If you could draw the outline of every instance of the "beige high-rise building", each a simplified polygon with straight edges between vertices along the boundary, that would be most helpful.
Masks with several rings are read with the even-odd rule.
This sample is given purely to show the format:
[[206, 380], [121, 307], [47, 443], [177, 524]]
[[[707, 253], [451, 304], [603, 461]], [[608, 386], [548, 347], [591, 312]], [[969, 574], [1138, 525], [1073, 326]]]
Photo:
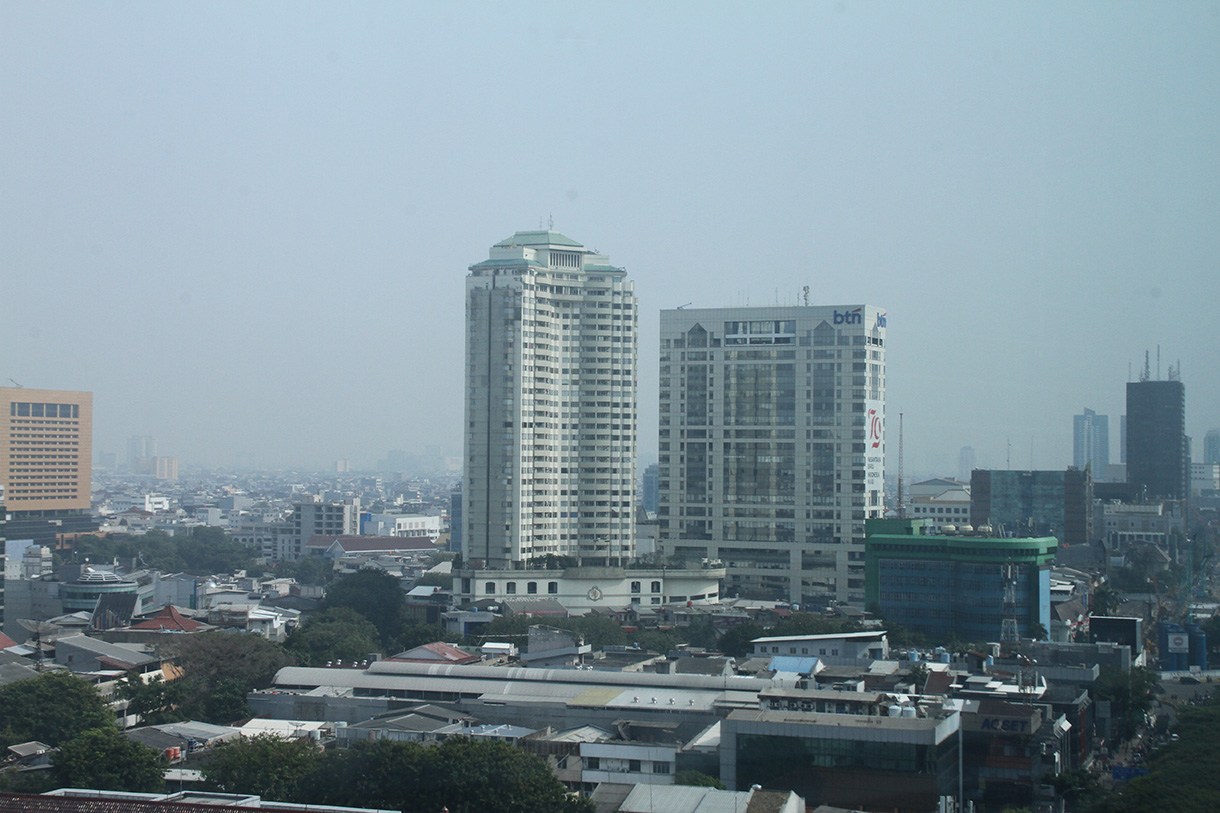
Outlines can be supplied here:
[[36, 511], [39, 517], [53, 516], [53, 512], [89, 512], [91, 501], [92, 419], [92, 393], [18, 388], [0, 388], [0, 481], [6, 488], [6, 509], [14, 515]]
[[519, 232], [492, 247], [489, 259], [470, 266], [466, 300], [466, 389], [462, 544], [467, 562], [489, 568], [519, 567], [532, 559], [552, 555], [579, 557], [586, 562], [617, 563], [633, 556], [635, 506], [637, 301], [624, 269], [554, 230]]

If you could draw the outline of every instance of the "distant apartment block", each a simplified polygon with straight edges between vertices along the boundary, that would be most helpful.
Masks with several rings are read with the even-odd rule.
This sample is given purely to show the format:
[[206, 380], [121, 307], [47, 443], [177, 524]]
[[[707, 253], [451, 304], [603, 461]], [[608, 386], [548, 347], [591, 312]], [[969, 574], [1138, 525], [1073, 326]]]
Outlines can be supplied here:
[[289, 533], [275, 533], [272, 537], [276, 545], [274, 559], [293, 561], [300, 559], [305, 555], [305, 544], [313, 535], [330, 536], [351, 536], [359, 534], [360, 500], [353, 498], [338, 502], [305, 502], [297, 504], [288, 523]]
[[1181, 500], [1188, 497], [1190, 472], [1188, 442], [1185, 432], [1185, 388], [1181, 380], [1149, 381], [1127, 383], [1127, 465], [1128, 481], [1136, 498]]
[[958, 479], [966, 483], [970, 481], [971, 473], [976, 465], [976, 453], [974, 448], [970, 446], [962, 446], [959, 452]]
[[658, 464], [654, 463], [646, 467], [642, 476], [641, 506], [646, 513], [655, 515], [659, 506], [659, 485], [660, 469]]
[[930, 529], [939, 530], [943, 527], [957, 527], [969, 524], [971, 500], [969, 483], [945, 478], [935, 478], [910, 485], [910, 500], [907, 506], [908, 514], [914, 518], [926, 520]]
[[1088, 543], [1092, 537], [1092, 481], [1087, 471], [1071, 468], [1063, 471], [974, 470], [971, 485], [971, 524], [976, 528], [986, 525], [994, 527], [998, 535], [1055, 536], [1064, 546]]
[[1110, 462], [1109, 423], [1107, 415], [1100, 415], [1093, 410], [1085, 408], [1082, 413], [1073, 417], [1073, 466], [1080, 469], [1090, 466], [1094, 477], [1101, 476]]
[[1203, 464], [1208, 465], [1220, 465], [1220, 429], [1210, 429], [1205, 435], [1203, 443]]

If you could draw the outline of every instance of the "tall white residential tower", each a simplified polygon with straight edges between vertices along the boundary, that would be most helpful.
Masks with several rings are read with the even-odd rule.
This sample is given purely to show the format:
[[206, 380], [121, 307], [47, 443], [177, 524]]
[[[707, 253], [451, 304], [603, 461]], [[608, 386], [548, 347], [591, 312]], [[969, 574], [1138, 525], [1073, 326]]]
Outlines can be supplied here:
[[637, 301], [624, 269], [611, 266], [607, 258], [554, 231], [521, 231], [491, 247], [489, 259], [471, 266], [467, 282], [463, 555], [470, 566], [495, 569], [523, 566], [532, 559], [552, 554], [607, 564], [633, 556], [636, 432]]
[[719, 559], [728, 570], [727, 593], [817, 605], [834, 600], [862, 606], [865, 597], [864, 521], [883, 514], [886, 316], [883, 310], [869, 305], [664, 310], [661, 314], [659, 446], [659, 547], [663, 553], [682, 559]]

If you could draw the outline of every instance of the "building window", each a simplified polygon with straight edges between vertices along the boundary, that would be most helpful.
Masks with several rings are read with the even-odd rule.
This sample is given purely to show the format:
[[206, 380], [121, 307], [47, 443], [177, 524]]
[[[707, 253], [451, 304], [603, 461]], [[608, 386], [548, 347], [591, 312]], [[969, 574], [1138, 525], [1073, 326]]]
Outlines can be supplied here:
[[671, 772], [670, 764], [666, 762], [662, 762], [654, 761], [652, 765], [652, 772], [655, 774], [670, 774]]
[[600, 769], [600, 759], [597, 757], [588, 757], [586, 760], [586, 767], [591, 770], [596, 770]]
[[641, 592], [641, 582], [637, 581], [633, 581], [631, 584], [631, 593], [637, 594]]
[[527, 593], [531, 595], [537, 594], [538, 591], [536, 582], [531, 581], [527, 583]]
[[506, 583], [506, 593], [510, 595], [516, 594], [516, 583], [511, 581]]
[[489, 595], [493, 595], [496, 591], [494, 582], [485, 582], [485, 593]]
[[655, 594], [661, 592], [661, 581], [653, 581], [651, 584], [651, 592]]
[[628, 768], [630, 772], [641, 772], [641, 761], [633, 759], [634, 760], [629, 760]]
[[554, 581], [548, 582], [548, 594], [558, 594], [558, 583]]

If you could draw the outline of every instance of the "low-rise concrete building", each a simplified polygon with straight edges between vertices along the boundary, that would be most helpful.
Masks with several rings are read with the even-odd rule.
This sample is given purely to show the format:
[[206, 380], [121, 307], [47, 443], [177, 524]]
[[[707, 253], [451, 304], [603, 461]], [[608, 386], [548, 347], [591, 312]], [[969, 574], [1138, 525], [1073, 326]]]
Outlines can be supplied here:
[[504, 599], [533, 596], [555, 599], [573, 614], [583, 614], [602, 607], [620, 608], [632, 605], [709, 604], [719, 601], [721, 580], [726, 575], [723, 567], [691, 568], [631, 568], [598, 566], [557, 569], [470, 570], [464, 569], [455, 570], [454, 596], [461, 602], [472, 602], [483, 599]]

